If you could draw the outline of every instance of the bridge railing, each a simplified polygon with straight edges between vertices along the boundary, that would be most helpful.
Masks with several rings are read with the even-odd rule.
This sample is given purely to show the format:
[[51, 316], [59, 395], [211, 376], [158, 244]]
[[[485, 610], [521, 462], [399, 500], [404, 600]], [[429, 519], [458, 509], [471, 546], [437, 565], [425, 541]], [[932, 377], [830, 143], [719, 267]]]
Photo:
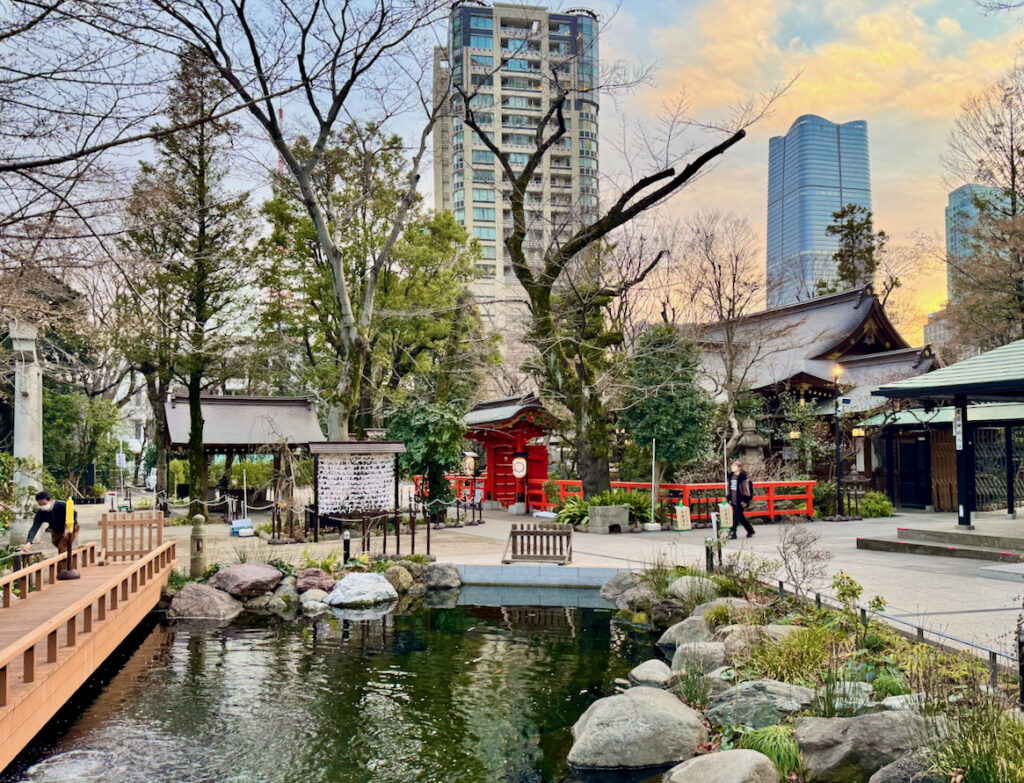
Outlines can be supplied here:
[[163, 544], [164, 513], [160, 511], [151, 510], [139, 512], [110, 512], [103, 514], [100, 521], [101, 535], [100, 546], [106, 561], [121, 561], [138, 559]]
[[73, 599], [69, 596], [69, 605], [57, 614], [0, 651], [0, 709], [9, 704], [11, 679], [9, 672], [12, 664], [20, 657], [22, 661], [21, 673], [24, 684], [36, 682], [37, 662], [36, 646], [46, 640], [45, 664], [56, 664], [60, 655], [59, 632], [63, 630], [64, 648], [75, 648], [79, 643], [79, 634], [86, 635], [93, 633], [93, 623], [106, 621], [108, 614], [117, 613], [120, 602], [126, 603], [152, 580], [161, 576], [175, 561], [175, 541], [169, 541], [116, 572], [116, 577], [86, 594]]
[[[45, 585], [55, 585], [57, 573], [67, 567], [68, 553], [62, 553], [17, 570], [0, 578], [0, 590], [2, 590], [2, 608], [11, 607], [15, 589], [20, 600], [25, 600], [34, 592], [43, 590]], [[96, 563], [96, 542], [90, 542], [81, 546], [72, 548], [71, 554], [72, 568], [80, 569]]]

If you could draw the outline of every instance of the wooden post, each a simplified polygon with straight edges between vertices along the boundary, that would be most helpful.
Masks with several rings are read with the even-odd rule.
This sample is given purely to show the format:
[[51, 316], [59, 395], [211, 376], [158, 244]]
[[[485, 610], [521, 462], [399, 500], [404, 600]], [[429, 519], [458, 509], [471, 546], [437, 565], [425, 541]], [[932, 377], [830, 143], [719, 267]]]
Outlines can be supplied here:
[[1013, 426], [1009, 424], [1004, 426], [1004, 441], [1007, 491], [1007, 519], [1016, 519], [1015, 477], [1016, 473], [1014, 457], [1013, 440]]
[[957, 478], [958, 526], [962, 529], [973, 529], [971, 522], [971, 489], [973, 469], [973, 455], [970, 442], [970, 430], [967, 414], [967, 400], [965, 394], [957, 394], [954, 398], [954, 419], [953, 430], [956, 452]]

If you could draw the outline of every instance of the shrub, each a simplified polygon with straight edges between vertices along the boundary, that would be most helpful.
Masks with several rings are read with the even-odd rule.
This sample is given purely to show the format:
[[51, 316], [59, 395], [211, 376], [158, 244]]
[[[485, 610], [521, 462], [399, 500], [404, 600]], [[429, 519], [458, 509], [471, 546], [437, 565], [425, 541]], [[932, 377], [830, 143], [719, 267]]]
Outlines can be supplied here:
[[[674, 565], [662, 559], [658, 558], [639, 575], [639, 583], [649, 588], [657, 598], [665, 597], [667, 588], [675, 581], [683, 576], [705, 576], [702, 570], [688, 566]], [[692, 605], [695, 606], [707, 599], [703, 598]]]
[[877, 491], [866, 491], [860, 500], [858, 506], [860, 515], [865, 518], [888, 517], [893, 515], [893, 505], [884, 493]]
[[373, 573], [380, 574], [384, 574], [388, 569], [397, 564], [395, 561], [388, 559], [384, 560], [380, 560], [376, 561], [371, 565], [370, 570]]
[[[592, 497], [587, 502], [589, 506], [606, 506], [621, 505], [629, 507], [630, 525], [635, 526], [651, 521], [651, 497], [649, 492], [635, 491], [624, 489], [611, 489]], [[665, 523], [665, 516], [663, 510], [660, 506], [655, 509], [654, 521], [661, 524]]]
[[227, 565], [220, 563], [211, 563], [197, 581], [205, 584], [218, 571], [227, 567]]
[[728, 624], [730, 620], [730, 610], [728, 606], [724, 605], [720, 605], [709, 608], [704, 614], [705, 623], [709, 629], [713, 630], [718, 627]]
[[744, 733], [736, 743], [738, 747], [757, 751], [768, 757], [776, 765], [781, 781], [786, 781], [801, 773], [802, 766], [799, 748], [788, 724], [776, 724]]
[[684, 658], [684, 668], [676, 673], [677, 683], [673, 689], [685, 703], [695, 709], [700, 710], [706, 706], [710, 698], [711, 684], [704, 676], [702, 663], [698, 656]]
[[557, 513], [557, 520], [562, 523], [573, 526], [586, 526], [589, 524], [588, 503], [581, 497], [569, 497]]
[[773, 679], [813, 687], [823, 683], [823, 673], [829, 662], [830, 650], [840, 639], [839, 635], [831, 629], [819, 626], [811, 626], [792, 632], [777, 643], [767, 642], [755, 646], [737, 663], [737, 667], [743, 671], [747, 679]]
[[168, 587], [175, 590], [180, 590], [185, 585], [191, 581], [188, 575], [187, 575], [182, 571], [176, 569], [169, 574]]
[[433, 561], [426, 555], [417, 553], [402, 556], [402, 560], [415, 563], [424, 564], [424, 565]]
[[813, 489], [814, 514], [815, 518], [834, 515], [836, 511], [836, 486], [834, 482], [818, 482]]
[[873, 681], [873, 686], [876, 699], [879, 700], [893, 696], [909, 694], [911, 691], [906, 679], [899, 671], [888, 669], [884, 669], [878, 673]]
[[267, 563], [281, 571], [284, 577], [292, 576], [294, 572], [294, 565], [280, 558], [272, 559]]
[[722, 597], [735, 597], [742, 598], [746, 595], [744, 588], [736, 578], [725, 574], [715, 574], [711, 578], [715, 585], [718, 595]]
[[994, 700], [986, 699], [979, 704], [953, 709], [952, 719], [946, 723], [950, 728], [947, 736], [933, 739], [934, 751], [931, 763], [934, 770], [946, 778], [963, 783], [1024, 783], [1024, 722], [1007, 712], [1002, 704]]

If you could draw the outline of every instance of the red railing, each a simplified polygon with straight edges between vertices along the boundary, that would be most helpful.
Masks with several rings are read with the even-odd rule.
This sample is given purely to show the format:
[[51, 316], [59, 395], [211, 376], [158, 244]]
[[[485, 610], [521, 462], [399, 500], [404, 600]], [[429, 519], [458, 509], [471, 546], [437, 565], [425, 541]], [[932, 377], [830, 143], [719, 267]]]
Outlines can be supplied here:
[[[481, 477], [473, 477], [450, 474], [445, 477], [448, 481], [456, 498], [464, 502], [475, 502], [476, 489], [480, 491], [482, 497], [485, 479]], [[418, 475], [413, 477], [416, 495], [420, 496], [423, 477]]]

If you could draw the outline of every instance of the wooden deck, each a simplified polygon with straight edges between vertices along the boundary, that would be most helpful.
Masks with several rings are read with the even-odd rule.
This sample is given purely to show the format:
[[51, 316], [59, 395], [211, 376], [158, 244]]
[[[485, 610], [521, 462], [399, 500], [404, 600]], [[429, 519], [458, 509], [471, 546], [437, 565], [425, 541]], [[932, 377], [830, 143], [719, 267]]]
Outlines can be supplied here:
[[92, 543], [74, 549], [80, 580], [56, 581], [56, 574], [66, 558], [53, 558], [0, 578], [4, 598], [0, 606], [0, 770], [6, 767], [156, 605], [162, 588], [175, 566], [175, 541], [160, 544], [133, 560], [108, 561], [107, 554]]

